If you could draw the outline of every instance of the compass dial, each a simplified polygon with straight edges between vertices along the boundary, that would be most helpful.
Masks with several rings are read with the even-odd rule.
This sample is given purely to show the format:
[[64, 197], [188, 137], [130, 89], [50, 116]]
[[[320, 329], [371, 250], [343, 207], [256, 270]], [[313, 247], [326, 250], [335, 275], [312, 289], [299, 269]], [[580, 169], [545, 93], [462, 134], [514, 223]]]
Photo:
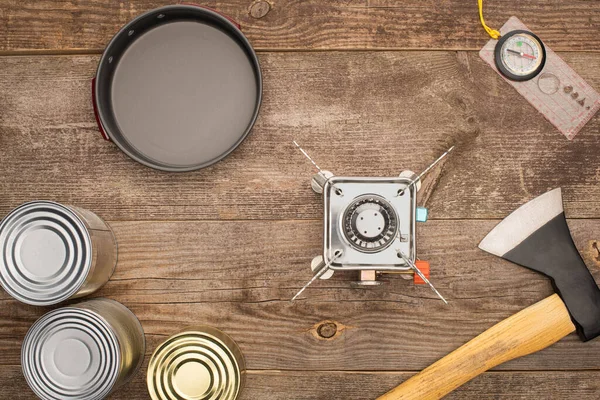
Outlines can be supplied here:
[[398, 227], [397, 215], [392, 206], [382, 197], [375, 195], [365, 195], [357, 198], [348, 206], [343, 215], [342, 225], [345, 237], [352, 246], [361, 251], [366, 252], [378, 252], [388, 247], [394, 240], [396, 236]]
[[523, 81], [531, 79], [538, 75], [544, 67], [546, 56], [544, 45], [538, 37], [529, 31], [517, 30], [502, 36], [496, 45], [495, 52], [495, 61], [497, 67], [503, 75], [512, 80]]

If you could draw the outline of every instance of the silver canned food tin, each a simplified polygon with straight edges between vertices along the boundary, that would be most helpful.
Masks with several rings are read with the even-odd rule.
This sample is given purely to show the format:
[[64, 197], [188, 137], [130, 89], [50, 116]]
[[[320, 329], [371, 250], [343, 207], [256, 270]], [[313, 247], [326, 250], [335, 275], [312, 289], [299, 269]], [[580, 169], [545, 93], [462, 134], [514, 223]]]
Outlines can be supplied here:
[[23, 372], [28, 384], [38, 397], [44, 400], [102, 400], [131, 378], [139, 368], [143, 360], [145, 351], [145, 341], [143, 329], [138, 319], [128, 308], [113, 300], [98, 298], [49, 312], [36, 321], [29, 330], [23, 342], [21, 357]]
[[237, 399], [243, 387], [245, 376], [245, 364], [241, 351], [235, 342], [226, 334], [214, 328], [203, 326], [189, 328], [171, 337], [157, 347], [152, 356], [148, 367], [147, 382], [149, 393], [152, 400], [233, 400]]
[[46, 201], [35, 201], [21, 205], [4, 218], [0, 224], [0, 284], [15, 299], [31, 305], [52, 305], [71, 298], [81, 297], [96, 291], [108, 281], [114, 271], [117, 260], [117, 246], [115, 238], [109, 226], [92, 212], [79, 208]]

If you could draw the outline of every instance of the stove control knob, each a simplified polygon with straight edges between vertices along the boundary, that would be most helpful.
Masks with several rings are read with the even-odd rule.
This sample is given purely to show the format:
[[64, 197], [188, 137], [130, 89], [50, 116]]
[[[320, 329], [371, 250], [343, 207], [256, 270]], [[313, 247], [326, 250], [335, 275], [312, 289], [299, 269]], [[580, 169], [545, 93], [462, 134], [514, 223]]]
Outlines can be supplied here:
[[416, 221], [419, 222], [427, 222], [428, 218], [428, 209], [424, 207], [417, 207], [416, 210]]

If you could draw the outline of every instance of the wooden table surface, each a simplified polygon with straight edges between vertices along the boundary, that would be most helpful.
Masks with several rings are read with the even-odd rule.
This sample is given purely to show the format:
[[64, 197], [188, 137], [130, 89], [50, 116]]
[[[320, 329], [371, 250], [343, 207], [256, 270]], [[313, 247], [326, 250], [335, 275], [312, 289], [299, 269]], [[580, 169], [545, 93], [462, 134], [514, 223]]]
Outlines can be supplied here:
[[[116, 274], [97, 295], [119, 300], [134, 311], [144, 326], [148, 344], [143, 371], [110, 399], [146, 399], [145, 373], [149, 356], [159, 342], [190, 324], [207, 324], [223, 329], [237, 340], [247, 358], [248, 378], [243, 400], [373, 399], [499, 321], [552, 293], [548, 279], [478, 250], [476, 245], [499, 220], [523, 203], [553, 187], [563, 187], [565, 208], [576, 244], [600, 283], [600, 116], [596, 117], [570, 142], [480, 59], [477, 51], [489, 40], [478, 21], [476, 0], [258, 0], [211, 0], [204, 3], [237, 19], [258, 53], [264, 76], [264, 102], [254, 132], [229, 158], [205, 170], [182, 174], [160, 173], [135, 163], [99, 135], [92, 110], [90, 86], [102, 49], [117, 29], [137, 15], [169, 1], [147, 0], [0, 0], [0, 215], [28, 200], [49, 199], [93, 210], [113, 226], [120, 247]], [[355, 273], [337, 273], [332, 280], [317, 282], [293, 305], [288, 299], [312, 276], [308, 264], [322, 249], [322, 202], [308, 184], [314, 169], [290, 143], [296, 138], [323, 167], [343, 175], [392, 176], [405, 169], [420, 171], [452, 143], [459, 143], [456, 152], [425, 180], [419, 203], [430, 208], [431, 221], [418, 227], [419, 256], [432, 262], [432, 281], [451, 303], [445, 307], [429, 289], [397, 278], [372, 291], [351, 288]], [[502, 365], [447, 396], [452, 399], [600, 399], [600, 340], [583, 343], [573, 334], [545, 351]], [[512, 15], [518, 16], [595, 88], [600, 91], [600, 1], [491, 0], [484, 3], [488, 25], [498, 28]], [[20, 345], [29, 326], [48, 309], [20, 304], [0, 292], [0, 399], [33, 399], [20, 370]]]

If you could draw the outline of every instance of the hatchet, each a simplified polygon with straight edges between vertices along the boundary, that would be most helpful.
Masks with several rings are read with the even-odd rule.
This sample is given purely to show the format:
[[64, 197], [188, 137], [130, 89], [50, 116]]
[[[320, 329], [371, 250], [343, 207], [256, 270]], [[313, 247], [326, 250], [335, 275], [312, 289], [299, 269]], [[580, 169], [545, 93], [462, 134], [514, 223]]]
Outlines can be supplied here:
[[439, 399], [480, 374], [504, 362], [539, 351], [553, 344], [576, 330], [584, 342], [600, 336], [600, 291], [576, 248], [567, 225], [563, 209], [561, 190], [555, 189], [540, 196], [523, 205], [498, 224], [478, 245], [483, 250], [548, 276], [551, 280], [556, 293], [499, 323], [381, 397], [377, 400]]

